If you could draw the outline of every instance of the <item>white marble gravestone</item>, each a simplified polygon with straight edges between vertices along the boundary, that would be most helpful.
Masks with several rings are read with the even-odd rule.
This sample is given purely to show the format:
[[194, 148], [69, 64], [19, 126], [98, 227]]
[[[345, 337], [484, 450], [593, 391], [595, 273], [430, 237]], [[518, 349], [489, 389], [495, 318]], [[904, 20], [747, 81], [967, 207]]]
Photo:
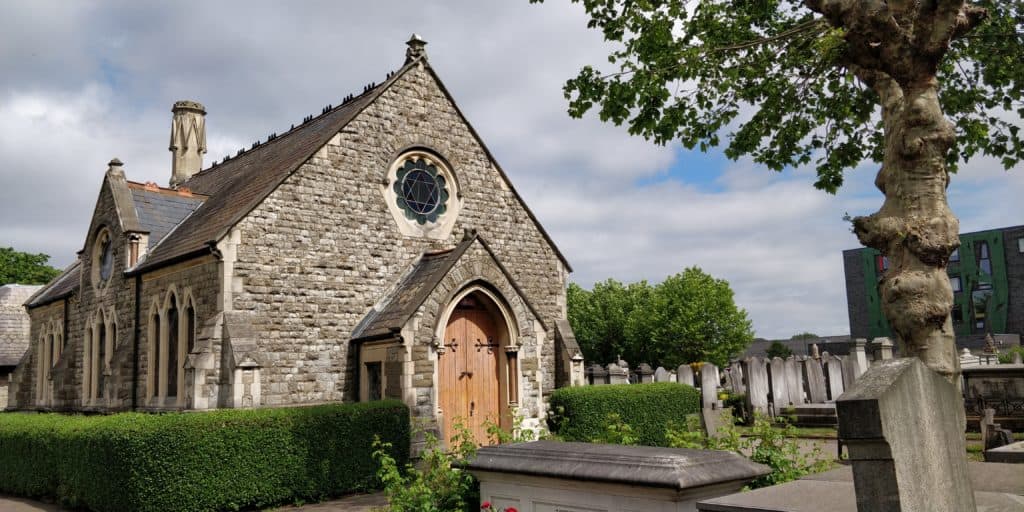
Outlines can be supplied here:
[[743, 371], [746, 378], [747, 384], [746, 402], [749, 407], [748, 410], [754, 413], [768, 414], [768, 395], [770, 388], [765, 361], [756, 357], [746, 358], [742, 363]]
[[771, 358], [770, 366], [771, 390], [774, 408], [777, 415], [783, 408], [792, 404], [787, 384], [787, 373], [785, 361], [779, 357]]
[[687, 364], [682, 364], [677, 368], [676, 375], [677, 382], [688, 385], [694, 386], [694, 376], [692, 368]]

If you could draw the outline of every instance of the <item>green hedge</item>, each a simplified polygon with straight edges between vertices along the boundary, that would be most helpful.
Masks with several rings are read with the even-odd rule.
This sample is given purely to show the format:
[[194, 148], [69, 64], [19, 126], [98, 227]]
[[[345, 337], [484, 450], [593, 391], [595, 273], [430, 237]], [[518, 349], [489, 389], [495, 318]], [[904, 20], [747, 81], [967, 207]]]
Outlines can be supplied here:
[[310, 407], [159, 414], [126, 413], [107, 416], [75, 416], [13, 413], [0, 415], [0, 493], [54, 499], [63, 504], [98, 511], [197, 511], [230, 510], [312, 500], [378, 487], [372, 444], [375, 434], [394, 445], [393, 456], [403, 465], [409, 456], [410, 422], [408, 407], [394, 400], [367, 403], [322, 405]]
[[640, 444], [652, 446], [666, 446], [665, 432], [670, 423], [683, 424], [687, 415], [700, 412], [700, 394], [694, 387], [683, 384], [663, 382], [659, 383], [587, 386], [555, 389], [550, 396], [549, 428], [564, 440], [589, 442], [602, 434], [609, 413], [617, 413], [632, 429]]

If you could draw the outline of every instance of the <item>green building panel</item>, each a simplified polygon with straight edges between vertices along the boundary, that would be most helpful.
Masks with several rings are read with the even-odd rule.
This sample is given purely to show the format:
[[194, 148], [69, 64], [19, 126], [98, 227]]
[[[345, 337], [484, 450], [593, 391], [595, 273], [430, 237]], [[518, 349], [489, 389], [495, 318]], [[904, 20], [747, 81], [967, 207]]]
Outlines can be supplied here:
[[[984, 333], [1004, 333], [1007, 325], [1008, 303], [1009, 294], [1002, 231], [994, 230], [960, 235], [961, 246], [950, 262], [947, 271], [954, 289], [954, 308], [952, 313], [956, 336]], [[869, 324], [869, 336], [874, 337], [892, 337], [891, 330], [882, 310], [878, 285], [887, 263], [875, 249], [866, 249], [861, 251]]]

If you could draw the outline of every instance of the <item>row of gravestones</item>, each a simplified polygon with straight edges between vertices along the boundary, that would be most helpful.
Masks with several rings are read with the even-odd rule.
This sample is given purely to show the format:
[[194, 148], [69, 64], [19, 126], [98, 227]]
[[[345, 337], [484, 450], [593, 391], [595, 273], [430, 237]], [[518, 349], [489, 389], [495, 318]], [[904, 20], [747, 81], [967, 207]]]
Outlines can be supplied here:
[[[733, 393], [745, 395], [748, 410], [764, 414], [791, 406], [831, 402], [840, 396], [869, 367], [866, 339], [852, 341], [849, 356], [837, 356], [824, 352], [820, 357], [792, 356], [786, 359], [753, 357], [733, 362], [725, 372], [710, 363], [703, 363], [696, 372], [690, 365], [680, 365], [674, 373], [662, 367], [654, 369], [642, 362], [632, 373], [628, 364], [621, 360], [603, 367], [595, 364], [586, 369], [587, 382], [592, 385], [655, 382], [679, 382], [700, 388], [703, 408], [718, 409], [723, 406], [718, 399], [718, 388], [724, 373], [725, 384]], [[892, 342], [886, 338], [879, 338], [870, 344], [874, 360], [892, 359]]]

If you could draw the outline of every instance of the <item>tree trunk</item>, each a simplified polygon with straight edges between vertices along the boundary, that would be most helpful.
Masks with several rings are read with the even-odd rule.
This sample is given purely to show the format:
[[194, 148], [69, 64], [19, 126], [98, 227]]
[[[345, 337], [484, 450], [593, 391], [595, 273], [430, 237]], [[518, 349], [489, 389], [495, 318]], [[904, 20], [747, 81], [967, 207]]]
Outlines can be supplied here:
[[882, 208], [874, 215], [854, 219], [854, 230], [862, 244], [879, 250], [890, 262], [879, 286], [883, 310], [904, 356], [918, 356], [932, 369], [954, 382], [959, 373], [959, 363], [950, 314], [953, 303], [953, 294], [946, 271], [949, 256], [959, 245], [959, 226], [948, 205], [946, 191], [949, 181], [945, 158], [954, 138], [953, 128], [941, 111], [937, 95], [936, 80], [932, 75], [913, 85], [901, 87], [892, 78], [882, 78], [875, 84], [881, 95], [885, 136], [885, 157], [875, 182], [886, 198]]
[[880, 284], [881, 305], [904, 356], [918, 356], [927, 366], [957, 385], [960, 366], [950, 314], [954, 301], [946, 269], [950, 254], [959, 246], [959, 226], [948, 205], [946, 191], [950, 179], [944, 162], [956, 135], [952, 125], [944, 116], [938, 98], [937, 71], [953, 40], [968, 33], [988, 16], [986, 10], [965, 0], [803, 0], [808, 8], [823, 15], [832, 26], [842, 29], [845, 45], [842, 64], [879, 94], [884, 130], [884, 160], [875, 184], [885, 195], [885, 202], [877, 214], [853, 219], [854, 230], [862, 244], [879, 250], [890, 262]]

